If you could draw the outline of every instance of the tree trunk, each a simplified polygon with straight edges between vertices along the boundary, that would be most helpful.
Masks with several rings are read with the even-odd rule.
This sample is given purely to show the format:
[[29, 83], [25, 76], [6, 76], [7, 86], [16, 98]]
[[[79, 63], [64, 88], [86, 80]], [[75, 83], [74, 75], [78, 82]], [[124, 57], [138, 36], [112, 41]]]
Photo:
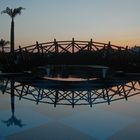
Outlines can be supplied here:
[[12, 39], [10, 41], [11, 45], [10, 43], [11, 47], [11, 49], [10, 47], [12, 55], [14, 52], [14, 19], [12, 17], [11, 26], [11, 35], [10, 39]]
[[15, 100], [14, 87], [14, 82], [15, 81], [11, 80], [11, 108], [12, 114], [14, 117], [15, 107]]

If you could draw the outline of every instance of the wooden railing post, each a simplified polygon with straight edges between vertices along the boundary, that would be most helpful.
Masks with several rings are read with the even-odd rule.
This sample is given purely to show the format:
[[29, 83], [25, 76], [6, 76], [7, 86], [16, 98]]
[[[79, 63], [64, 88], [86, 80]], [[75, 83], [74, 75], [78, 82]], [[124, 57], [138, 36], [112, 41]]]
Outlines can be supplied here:
[[43, 52], [44, 54], [43, 49], [42, 43], [40, 46], [41, 50], [41, 53], [43, 57]]
[[37, 40], [36, 42], [36, 46], [38, 54], [40, 53], [39, 46], [39, 44]]
[[19, 56], [23, 61], [23, 55], [21, 46], [19, 44]]
[[20, 45], [19, 44], [19, 49], [20, 55], [22, 52], [22, 50]]
[[108, 44], [108, 48], [111, 48], [111, 42], [109, 40]]
[[92, 47], [93, 40], [91, 39], [88, 46], [88, 51], [91, 51]]
[[72, 38], [72, 54], [74, 54], [75, 50], [74, 52], [74, 47], [75, 43], [74, 38]]
[[128, 46], [126, 46], [125, 50], [128, 51]]
[[54, 40], [55, 52], [55, 53], [59, 53], [58, 44], [55, 38]]
[[112, 50], [111, 46], [111, 42], [109, 40], [107, 47], [107, 53], [111, 53], [111, 48]]

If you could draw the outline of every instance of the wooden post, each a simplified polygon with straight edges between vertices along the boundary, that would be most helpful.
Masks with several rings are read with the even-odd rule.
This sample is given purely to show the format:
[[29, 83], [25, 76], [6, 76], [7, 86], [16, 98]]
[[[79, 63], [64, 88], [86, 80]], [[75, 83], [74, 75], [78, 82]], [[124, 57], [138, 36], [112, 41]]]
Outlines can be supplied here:
[[103, 58], [107, 57], [106, 56], [106, 45], [104, 43], [103, 52]]
[[128, 46], [126, 46], [125, 50], [128, 51]]
[[73, 109], [75, 104], [74, 101], [74, 97], [75, 99], [74, 95], [74, 91], [72, 91], [72, 107]]
[[92, 106], [92, 102], [91, 91], [87, 91], [88, 95], [88, 101], [91, 108]]
[[22, 87], [21, 91], [19, 95], [19, 100], [21, 100], [23, 93], [23, 92], [25, 85], [24, 84], [20, 86], [22, 86]]
[[109, 40], [107, 47], [107, 52], [108, 54], [111, 53], [111, 48], [112, 50], [111, 46], [111, 42]]
[[25, 53], [23, 55], [23, 60], [26, 61], [27, 60], [27, 56], [28, 52], [27, 48], [25, 48]]
[[60, 91], [56, 90], [55, 100], [54, 103], [54, 107], [56, 107], [58, 100], [58, 96], [59, 92]]
[[105, 96], [105, 89], [102, 89], [103, 99], [105, 100], [106, 99]]
[[42, 57], [43, 55], [43, 48], [42, 44], [40, 45], [41, 51]]
[[75, 43], [74, 38], [72, 38], [72, 54], [74, 54], [74, 47]]
[[111, 46], [111, 42], [109, 40], [108, 45], [109, 49]]
[[59, 53], [58, 46], [58, 44], [55, 38], [54, 40], [55, 52], [55, 53]]
[[120, 88], [121, 87], [117, 86], [117, 95], [118, 93], [120, 97], [121, 95]]
[[40, 53], [39, 46], [39, 44], [37, 40], [36, 42], [36, 46], [38, 53]]
[[36, 100], [36, 104], [38, 104], [40, 100], [40, 94], [41, 88], [39, 88], [38, 95]]
[[106, 91], [106, 93], [108, 105], [110, 105], [110, 100], [109, 96], [108, 91], [109, 90], [105, 89]]
[[124, 95], [125, 100], [127, 101], [128, 99], [127, 100], [127, 95], [124, 85], [122, 87]]
[[19, 47], [19, 52], [22, 53], [22, 50], [20, 44]]
[[93, 40], [91, 39], [88, 46], [88, 51], [91, 51], [92, 47]]
[[21, 46], [19, 44], [19, 55], [22, 59], [23, 58]]

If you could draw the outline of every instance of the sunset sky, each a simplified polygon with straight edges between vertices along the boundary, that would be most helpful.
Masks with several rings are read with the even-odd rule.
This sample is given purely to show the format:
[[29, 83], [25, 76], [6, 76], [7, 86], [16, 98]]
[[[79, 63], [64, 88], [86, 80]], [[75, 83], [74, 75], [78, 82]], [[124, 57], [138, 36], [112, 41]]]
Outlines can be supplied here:
[[[71, 40], [73, 37], [78, 40], [90, 40], [92, 37], [94, 41], [105, 42], [111, 41], [113, 45], [114, 44], [123, 46], [130, 45], [128, 46], [140, 45], [140, 0], [0, 0], [0, 11], [5, 10], [6, 7], [12, 8], [16, 8], [21, 6], [27, 9], [22, 11], [22, 15], [15, 18], [15, 37], [16, 47], [19, 45], [24, 46], [33, 44], [37, 41], [42, 42], [53, 41], [54, 37], [58, 40]], [[6, 40], [10, 40], [9, 33], [10, 35], [10, 25], [11, 19], [5, 14], [0, 14], [0, 37]]]

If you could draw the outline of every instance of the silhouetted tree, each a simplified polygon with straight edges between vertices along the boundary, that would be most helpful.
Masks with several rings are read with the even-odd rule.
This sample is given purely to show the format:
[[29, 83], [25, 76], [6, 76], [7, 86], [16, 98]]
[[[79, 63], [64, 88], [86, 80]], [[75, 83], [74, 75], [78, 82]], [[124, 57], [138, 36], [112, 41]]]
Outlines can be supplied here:
[[8, 41], [3, 40], [5, 39], [1, 39], [0, 42], [0, 47], [2, 48], [2, 52], [4, 52], [4, 47], [8, 45], [10, 42]]
[[11, 82], [11, 107], [12, 115], [9, 119], [5, 121], [6, 120], [2, 120], [2, 122], [6, 124], [7, 126], [8, 127], [12, 125], [16, 125], [17, 126], [22, 127], [26, 124], [22, 124], [22, 120], [16, 118], [15, 113], [15, 98], [14, 87], [14, 83], [15, 83], [12, 79]]
[[14, 53], [14, 19], [16, 16], [21, 14], [21, 11], [25, 9], [25, 8], [20, 7], [12, 9], [11, 10], [8, 6], [6, 9], [1, 12], [2, 15], [3, 13], [8, 14], [11, 18], [12, 19], [11, 24], [11, 30], [10, 41], [11, 47], [10, 50], [11, 48], [11, 53]]

